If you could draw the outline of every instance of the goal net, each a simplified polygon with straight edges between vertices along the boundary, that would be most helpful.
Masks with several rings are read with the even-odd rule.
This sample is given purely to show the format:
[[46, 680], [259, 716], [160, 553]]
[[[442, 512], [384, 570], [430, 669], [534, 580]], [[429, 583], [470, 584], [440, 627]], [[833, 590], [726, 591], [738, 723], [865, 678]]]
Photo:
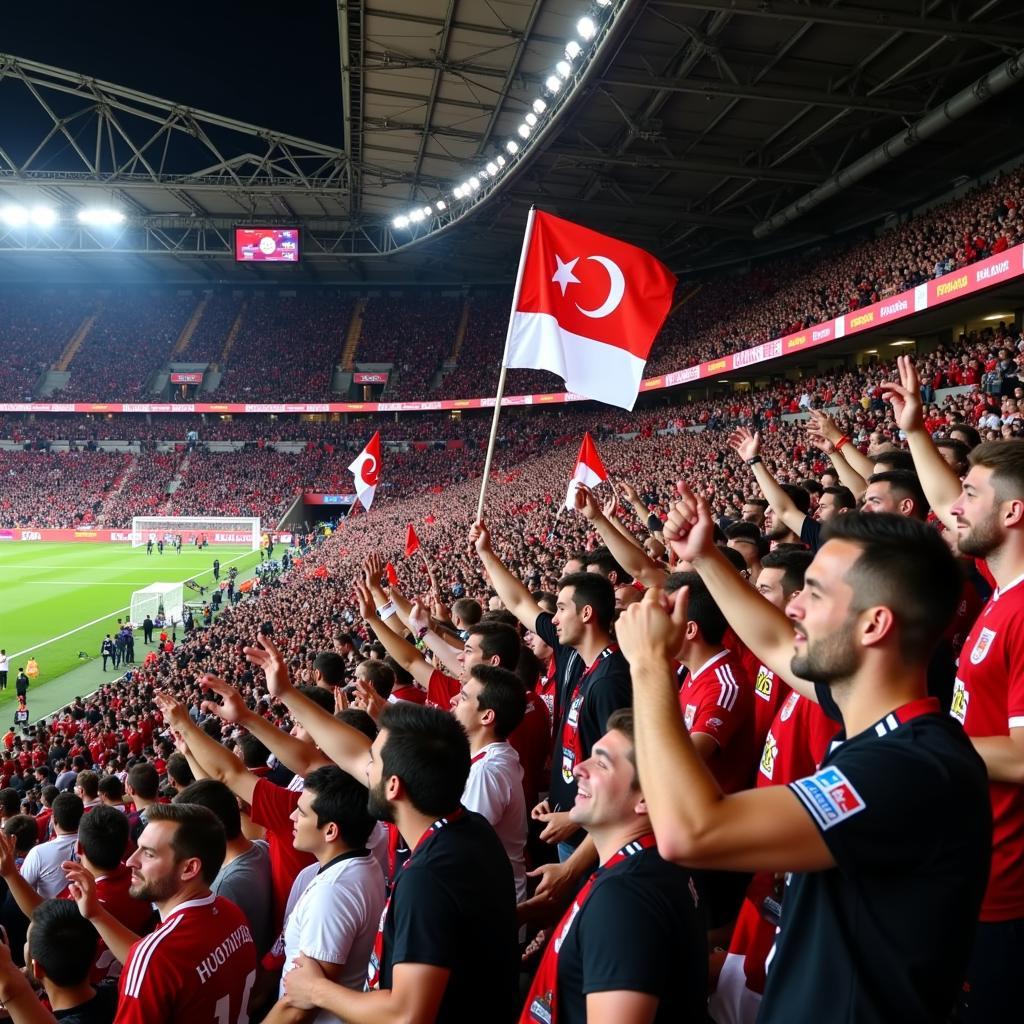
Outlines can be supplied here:
[[170, 538], [181, 536], [183, 545], [191, 545], [197, 540], [205, 540], [211, 544], [246, 544], [253, 550], [258, 550], [261, 536], [260, 517], [134, 517], [132, 521], [132, 547], [145, 546], [151, 538], [154, 545], [163, 540], [166, 544]]
[[155, 621], [162, 612], [164, 622], [171, 623], [181, 623], [183, 619], [184, 600], [182, 583], [155, 583], [132, 594], [130, 606], [130, 620], [134, 626], [139, 627], [148, 614]]

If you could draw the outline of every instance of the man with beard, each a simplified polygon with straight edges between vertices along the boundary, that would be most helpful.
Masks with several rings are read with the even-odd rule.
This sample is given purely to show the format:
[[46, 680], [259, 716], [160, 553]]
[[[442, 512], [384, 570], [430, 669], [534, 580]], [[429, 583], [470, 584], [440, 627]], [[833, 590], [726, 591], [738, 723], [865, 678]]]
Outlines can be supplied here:
[[1012, 1019], [1020, 1010], [1015, 971], [1024, 956], [1024, 635], [1020, 627], [1024, 610], [1024, 444], [1018, 440], [988, 442], [973, 449], [968, 458], [971, 467], [962, 483], [925, 430], [917, 372], [908, 358], [899, 358], [900, 383], [884, 384], [898, 425], [905, 433], [926, 495], [943, 524], [955, 535], [960, 555], [982, 560], [996, 587], [962, 646], [950, 712], [962, 725], [986, 764], [994, 823], [992, 866], [958, 1018], [969, 1023]]
[[789, 783], [723, 796], [679, 721], [671, 660], [687, 621], [685, 596], [669, 602], [656, 590], [622, 616], [616, 630], [633, 674], [638, 767], [659, 850], [669, 859], [695, 868], [792, 872], [758, 1021], [764, 1024], [808, 1020], [875, 1022], [946, 1020], [958, 995], [990, 866], [991, 822], [983, 764], [963, 732], [926, 693], [928, 657], [955, 611], [959, 585], [952, 555], [935, 530], [904, 516], [850, 513], [830, 523], [825, 543], [806, 572], [805, 585], [782, 613], [739, 579], [714, 546], [712, 517], [706, 503], [680, 484], [682, 499], [670, 513], [665, 534], [677, 557], [692, 564], [742, 640], [803, 696], [810, 697], [844, 727], [817, 772]]
[[368, 752], [363, 734], [326, 714], [288, 686], [281, 697], [296, 718], [301, 718], [319, 747], [355, 778], [365, 779], [369, 792], [368, 808], [373, 816], [393, 824], [409, 842], [412, 854], [394, 878], [369, 965], [365, 992], [354, 992], [328, 980], [312, 959], [302, 955], [284, 979], [286, 1002], [295, 1009], [321, 1008], [351, 1024], [388, 1024], [392, 1022], [463, 1024], [484, 1012], [488, 1020], [508, 1021], [515, 1009], [518, 964], [513, 876], [509, 860], [493, 828], [479, 815], [466, 811], [460, 802], [470, 771], [470, 745], [462, 726], [449, 712], [402, 702], [386, 706], [380, 717], [380, 731]]
[[126, 862], [132, 873], [131, 897], [152, 902], [160, 913], [161, 925], [142, 940], [113, 917], [97, 898], [95, 878], [80, 864], [65, 862], [70, 890], [83, 916], [93, 924], [110, 951], [125, 965], [119, 983], [119, 1000], [115, 1024], [153, 1024], [189, 1021], [236, 1021], [245, 1019], [257, 963], [255, 944], [243, 913], [230, 901], [209, 891], [225, 856], [225, 830], [210, 809], [188, 804], [154, 805], [147, 810], [148, 824], [139, 839], [138, 849]]

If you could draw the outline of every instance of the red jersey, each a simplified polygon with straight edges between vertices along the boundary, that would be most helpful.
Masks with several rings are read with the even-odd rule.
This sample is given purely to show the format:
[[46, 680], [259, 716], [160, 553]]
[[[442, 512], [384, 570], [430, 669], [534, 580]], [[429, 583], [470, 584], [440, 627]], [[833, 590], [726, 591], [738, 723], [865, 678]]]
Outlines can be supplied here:
[[535, 691], [545, 703], [552, 726], [554, 722], [554, 704], [557, 687], [557, 668], [556, 659], [552, 656], [544, 672], [540, 677], [536, 685]]
[[785, 785], [814, 773], [827, 753], [832, 740], [841, 726], [826, 715], [818, 703], [791, 690], [769, 726], [758, 768], [756, 786]]
[[736, 658], [729, 650], [722, 650], [683, 681], [679, 695], [679, 700], [687, 730], [692, 734], [702, 733], [712, 736], [719, 748], [706, 764], [724, 793], [730, 793], [750, 787], [754, 771], [755, 751], [753, 740], [754, 719], [751, 686]]
[[[960, 722], [970, 737], [1009, 736], [1011, 729], [1024, 728], [1024, 632], [1020, 628], [1024, 610], [1024, 579], [1024, 575], [1000, 590], [994, 591], [964, 643], [959, 660], [950, 714]], [[987, 923], [1024, 918], [1024, 787], [1009, 783], [991, 781], [989, 785], [993, 816], [993, 854], [988, 886], [979, 919]]]
[[523, 720], [508, 737], [508, 742], [517, 752], [523, 771], [522, 782], [527, 808], [535, 806], [542, 788], [546, 788], [546, 780], [549, 773], [544, 770], [551, 751], [551, 722], [545, 701], [534, 691], [528, 691], [526, 710]]
[[[116, 920], [139, 936], [146, 935], [152, 928], [154, 912], [150, 903], [130, 896], [131, 870], [122, 864], [116, 869], [95, 879], [97, 899]], [[98, 942], [94, 966], [90, 976], [90, 983], [96, 985], [107, 979], [116, 979], [121, 975], [122, 965], [107, 948], [101, 936]], [[68, 887], [57, 896], [63, 899], [74, 899]]]
[[315, 860], [311, 854], [296, 850], [293, 845], [294, 829], [290, 816], [297, 805], [301, 793], [289, 790], [261, 778], [256, 781], [251, 810], [251, 819], [254, 823], [265, 828], [271, 867], [271, 872], [276, 929], [280, 930], [292, 885], [299, 872]]
[[426, 694], [420, 689], [414, 685], [408, 685], [394, 688], [391, 695], [396, 701], [406, 701], [421, 705], [426, 702]]
[[445, 711], [450, 710], [451, 700], [461, 690], [461, 684], [457, 678], [450, 676], [435, 668], [429, 679], [425, 701], [428, 706], [438, 707]]
[[246, 1009], [256, 975], [257, 955], [250, 928], [241, 910], [228, 899], [213, 895], [182, 903], [169, 914], [158, 929], [132, 946], [119, 982], [119, 998], [115, 1024], [156, 1024], [187, 1021], [191, 1024], [216, 1024], [246, 1020]]
[[745, 675], [753, 683], [754, 735], [754, 750], [761, 750], [770, 727], [779, 709], [790, 692], [790, 687], [771, 670], [761, 662], [760, 658], [748, 649], [744, 647], [740, 660]]

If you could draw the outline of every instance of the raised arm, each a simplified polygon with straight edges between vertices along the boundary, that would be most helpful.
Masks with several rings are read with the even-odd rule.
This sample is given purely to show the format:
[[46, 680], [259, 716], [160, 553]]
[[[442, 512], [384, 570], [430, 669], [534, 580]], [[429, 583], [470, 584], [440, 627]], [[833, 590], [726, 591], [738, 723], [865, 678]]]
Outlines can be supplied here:
[[126, 964], [131, 947], [141, 938], [122, 924], [102, 906], [96, 894], [96, 882], [92, 875], [78, 862], [66, 861], [61, 866], [68, 879], [70, 895], [75, 900], [81, 915], [94, 926], [109, 950], [121, 964]]
[[294, 719], [302, 724], [322, 753], [358, 781], [366, 783], [366, 766], [371, 742], [365, 734], [335, 718], [332, 714], [298, 691], [291, 683], [283, 657], [270, 640], [260, 634], [258, 647], [246, 647], [243, 651], [252, 663], [264, 669], [272, 696], [286, 705]]
[[627, 541], [617, 528], [612, 525], [603, 513], [588, 488], [581, 484], [577, 487], [574, 497], [574, 506], [577, 512], [583, 515], [599, 534], [613, 557], [625, 571], [648, 587], [663, 585], [667, 576], [666, 572], [659, 566], [639, 547], [631, 540]]
[[535, 630], [537, 618], [542, 610], [533, 598], [526, 586], [505, 566], [493, 551], [489, 529], [481, 520], [472, 526], [469, 538], [486, 570], [489, 578], [503, 604], [520, 622], [527, 630]]
[[679, 559], [690, 562], [706, 584], [712, 597], [741, 641], [773, 671], [804, 696], [817, 700], [813, 683], [793, 676], [791, 665], [793, 650], [793, 627], [786, 615], [769, 602], [743, 580], [714, 544], [713, 523], [706, 501], [695, 496], [682, 482], [678, 486], [682, 500], [673, 507], [666, 523], [665, 538]]
[[947, 529], [956, 531], [956, 517], [950, 514], [951, 507], [960, 496], [962, 484], [956, 472], [942, 457], [924, 426], [923, 405], [920, 396], [920, 381], [910, 356], [901, 356], [897, 359], [900, 383], [885, 383], [881, 386], [892, 406], [895, 420], [907, 439], [919, 480], [933, 511]]
[[[239, 758], [207, 734], [192, 721], [185, 707], [168, 693], [158, 690], [155, 695], [155, 701], [165, 720], [174, 732], [183, 738], [195, 760], [203, 770], [206, 776], [221, 782], [228, 786], [237, 797], [248, 803], [252, 803], [257, 777], [250, 772]], [[236, 691], [232, 691], [240, 704], [241, 700]]]
[[411, 630], [430, 648], [448, 671], [457, 676], [462, 672], [459, 657], [462, 648], [456, 648], [443, 636], [433, 629], [431, 617], [423, 603], [417, 599], [410, 607], [408, 622]]
[[30, 919], [35, 908], [44, 901], [32, 886], [21, 876], [16, 863], [16, 843], [14, 837], [0, 830], [0, 875], [6, 883], [11, 895], [24, 915]]
[[367, 626], [374, 634], [390, 656], [424, 688], [428, 686], [433, 670], [414, 645], [410, 643], [378, 618], [370, 592], [362, 581], [356, 581], [355, 588], [361, 614]]
[[753, 434], [747, 427], [739, 427], [729, 435], [728, 444], [750, 468], [763, 495], [775, 513], [792, 533], [800, 536], [806, 517], [805, 513], [801, 512], [764, 463], [759, 454], [761, 439], [759, 432]]
[[[874, 468], [873, 461], [859, 451], [841, 431], [835, 421], [819, 410], [812, 410], [811, 414], [810, 429], [826, 438], [835, 448], [835, 457], [831, 458], [843, 485], [848, 487], [858, 499], [865, 491], [867, 478], [872, 475]], [[844, 465], [847, 471], [844, 475]]]

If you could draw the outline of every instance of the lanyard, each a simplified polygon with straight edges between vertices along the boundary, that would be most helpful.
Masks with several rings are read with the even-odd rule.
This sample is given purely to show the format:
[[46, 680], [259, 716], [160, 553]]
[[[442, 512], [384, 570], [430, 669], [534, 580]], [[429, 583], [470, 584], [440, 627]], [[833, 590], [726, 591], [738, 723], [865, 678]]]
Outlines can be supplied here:
[[[383, 955], [384, 925], [401, 876], [400, 870], [393, 877], [392, 886], [381, 915], [372, 953], [369, 961], [365, 986], [366, 991], [377, 990], [380, 986], [380, 974]], [[461, 807], [447, 817], [438, 819], [431, 824], [422, 835], [403, 865], [402, 869], [408, 866], [417, 852], [432, 838], [453, 822], [464, 816], [465, 810]], [[398, 831], [396, 827], [392, 826], [396, 835]]]
[[656, 838], [651, 832], [617, 851], [610, 859], [591, 875], [560, 922], [543, 954], [519, 1020], [519, 1024], [557, 1024], [558, 1008], [558, 960], [561, 949], [579, 913], [589, 896], [598, 877], [635, 854], [656, 847]]
[[618, 650], [618, 644], [611, 644], [602, 651], [588, 668], [581, 675], [574, 688], [564, 720], [561, 739], [562, 751], [562, 761], [561, 772], [563, 781], [568, 785], [572, 784], [575, 765], [587, 755], [583, 750], [579, 734], [579, 723], [586, 694], [585, 683], [600, 663]]

